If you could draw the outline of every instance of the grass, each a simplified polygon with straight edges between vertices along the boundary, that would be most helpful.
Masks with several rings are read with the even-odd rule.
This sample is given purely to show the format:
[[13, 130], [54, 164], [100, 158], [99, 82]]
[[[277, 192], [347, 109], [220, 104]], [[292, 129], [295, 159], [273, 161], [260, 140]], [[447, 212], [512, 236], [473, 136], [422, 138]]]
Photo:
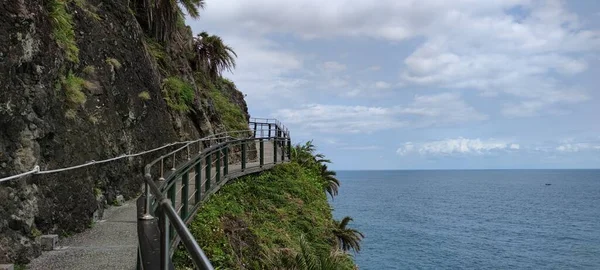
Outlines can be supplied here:
[[[201, 206], [196, 217], [189, 227], [206, 254], [217, 269], [285, 269], [280, 265], [274, 265], [273, 254], [296, 254], [301, 253], [306, 243], [314, 256], [321, 258], [329, 257], [334, 246], [333, 223], [330, 206], [323, 191], [322, 182], [317, 170], [303, 167], [295, 163], [291, 163], [277, 166], [272, 170], [256, 175], [247, 176], [225, 186]], [[173, 255], [177, 268], [193, 267], [185, 251], [181, 248]], [[348, 255], [343, 255], [341, 260], [334, 269], [352, 269], [353, 264]]]
[[195, 91], [193, 87], [190, 83], [186, 82], [181, 79], [173, 76], [168, 78], [163, 81], [162, 90], [165, 99], [169, 107], [175, 110], [183, 112], [187, 112], [190, 110], [189, 105], [193, 102], [195, 95]]
[[139, 98], [145, 101], [147, 101], [151, 99], [150, 94], [146, 91], [142, 91], [144, 92], [140, 92], [138, 95]]
[[106, 58], [105, 62], [110, 65], [116, 70], [120, 69], [122, 66], [122, 65], [117, 59], [109, 57], [110, 58]]
[[79, 61], [79, 49], [77, 46], [75, 39], [74, 25], [72, 16], [67, 9], [68, 0], [52, 0], [50, 3], [50, 15], [52, 27], [52, 35], [60, 48], [65, 52], [67, 60], [71, 62], [78, 63]]
[[84, 68], [82, 71], [84, 74], [90, 75], [94, 75], [96, 71], [96, 68], [94, 66], [90, 65], [89, 65], [85, 67]]
[[75, 110], [71, 109], [67, 109], [65, 112], [65, 118], [72, 120], [74, 120], [77, 116], [77, 114]]
[[93, 18], [94, 20], [99, 21], [101, 20], [100, 16], [95, 12], [97, 12], [97, 8], [91, 5], [85, 0], [73, 0], [74, 3], [89, 16]]
[[79, 105], [83, 105], [87, 99], [85, 95], [82, 90], [86, 84], [86, 80], [75, 75], [70, 71], [65, 78], [64, 76], [61, 81], [62, 88], [63, 88], [65, 93], [67, 102], [74, 106]]
[[247, 130], [248, 128], [247, 121], [245, 117], [240, 108], [236, 105], [229, 101], [229, 99], [222, 94], [222, 92], [213, 88], [209, 93], [214, 103], [216, 109], [227, 131]]

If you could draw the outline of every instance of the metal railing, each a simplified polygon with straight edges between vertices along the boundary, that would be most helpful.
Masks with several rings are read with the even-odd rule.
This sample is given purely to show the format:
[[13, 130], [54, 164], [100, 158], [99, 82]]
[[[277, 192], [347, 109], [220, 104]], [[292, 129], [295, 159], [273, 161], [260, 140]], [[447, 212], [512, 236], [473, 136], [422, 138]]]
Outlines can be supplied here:
[[138, 269], [173, 269], [171, 258], [177, 246], [181, 243], [198, 269], [214, 269], [187, 227], [193, 219], [202, 203], [230, 180], [249, 174], [272, 168], [276, 164], [289, 161], [291, 153], [291, 140], [288, 129], [275, 119], [252, 118], [249, 124], [250, 130], [232, 132], [221, 134], [225, 136], [212, 136], [191, 142], [158, 158], [146, 165], [144, 173], [145, 185], [144, 195], [138, 199], [138, 236], [139, 240], [138, 257]]

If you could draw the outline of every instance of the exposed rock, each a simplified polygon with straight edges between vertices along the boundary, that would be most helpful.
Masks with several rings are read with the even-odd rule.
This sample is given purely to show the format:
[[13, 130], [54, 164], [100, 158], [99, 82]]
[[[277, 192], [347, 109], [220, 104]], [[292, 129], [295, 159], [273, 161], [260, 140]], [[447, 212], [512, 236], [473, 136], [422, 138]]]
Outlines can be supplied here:
[[[171, 70], [162, 71], [144, 45], [145, 33], [125, 1], [86, 0], [101, 19], [94, 19], [70, 1], [67, 7], [73, 17], [76, 43], [79, 50], [79, 63], [68, 62], [64, 51], [52, 37], [52, 22], [48, 10], [48, 0], [0, 1], [0, 109], [0, 178], [28, 171], [38, 164], [42, 170], [61, 168], [146, 150], [177, 141], [201, 137], [222, 129], [220, 118], [201, 89], [197, 89], [197, 100], [189, 113], [174, 112], [162, 98], [161, 84], [166, 72], [192, 81], [193, 77], [184, 52], [189, 45], [191, 34], [190, 29], [182, 29], [177, 41], [165, 48], [172, 59]], [[101, 218], [104, 206], [121, 196], [126, 199], [139, 195], [142, 182], [142, 168], [148, 161], [174, 148], [168, 148], [139, 158], [126, 159], [59, 173], [29, 176], [18, 180], [0, 184], [0, 263], [25, 263], [41, 253], [39, 233], [60, 235], [83, 231], [94, 218]], [[70, 72], [86, 80], [86, 103], [74, 106], [68, 103], [60, 80]], [[240, 91], [232, 93], [232, 99], [248, 113]], [[141, 91], [148, 91], [152, 99], [142, 100], [138, 96]], [[108, 57], [118, 60], [120, 68], [107, 63]], [[85, 67], [94, 67], [92, 75], [85, 72]]]

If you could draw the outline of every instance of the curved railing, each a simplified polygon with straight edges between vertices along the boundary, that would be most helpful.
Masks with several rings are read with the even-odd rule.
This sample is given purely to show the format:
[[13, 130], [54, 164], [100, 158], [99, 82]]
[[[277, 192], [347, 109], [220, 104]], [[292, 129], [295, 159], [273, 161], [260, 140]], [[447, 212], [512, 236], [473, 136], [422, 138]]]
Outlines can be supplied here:
[[180, 242], [184, 245], [197, 269], [214, 269], [187, 228], [187, 224], [192, 221], [203, 201], [220, 189], [228, 181], [242, 176], [272, 168], [276, 164], [290, 161], [291, 141], [288, 130], [276, 119], [252, 118], [249, 124], [250, 130], [222, 133], [191, 142], [154, 160], [146, 166], [144, 171], [145, 189], [144, 195], [138, 199], [138, 236], [139, 240], [138, 257], [138, 269], [173, 269], [171, 258], [175, 249]]

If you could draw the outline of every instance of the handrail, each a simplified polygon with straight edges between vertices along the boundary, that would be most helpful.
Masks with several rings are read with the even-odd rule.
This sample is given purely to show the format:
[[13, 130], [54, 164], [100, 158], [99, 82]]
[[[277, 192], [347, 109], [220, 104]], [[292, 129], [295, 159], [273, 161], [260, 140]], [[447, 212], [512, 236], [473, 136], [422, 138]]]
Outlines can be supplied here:
[[[186, 226], [193, 219], [202, 202], [228, 181], [246, 174], [262, 171], [282, 162], [288, 162], [291, 156], [291, 141], [288, 130], [276, 119], [251, 118], [248, 130], [219, 133], [225, 136], [217, 137], [212, 135], [189, 143], [154, 160], [146, 165], [144, 169], [145, 191], [143, 196], [138, 199], [138, 236], [140, 240], [138, 266], [142, 269], [169, 269], [173, 267], [170, 259], [174, 249], [180, 241], [188, 252], [197, 269], [214, 269]], [[196, 155], [190, 155], [190, 149], [195, 143], [209, 141], [206, 147], [198, 143]], [[167, 159], [173, 164], [166, 174], [164, 166]], [[240, 154], [240, 163], [229, 163], [229, 158], [237, 158]], [[245, 137], [233, 137], [232, 134], [249, 134]], [[152, 172], [158, 169], [157, 177], [153, 179]], [[175, 166], [178, 155], [182, 161]], [[190, 186], [195, 189], [190, 197]], [[160, 237], [160, 245], [156, 241], [158, 234]], [[267, 148], [273, 148], [266, 156]], [[160, 168], [152, 167], [160, 163]], [[192, 172], [194, 179], [189, 179]], [[190, 199], [195, 199], [191, 206]], [[174, 236], [169, 236], [176, 232]]]

